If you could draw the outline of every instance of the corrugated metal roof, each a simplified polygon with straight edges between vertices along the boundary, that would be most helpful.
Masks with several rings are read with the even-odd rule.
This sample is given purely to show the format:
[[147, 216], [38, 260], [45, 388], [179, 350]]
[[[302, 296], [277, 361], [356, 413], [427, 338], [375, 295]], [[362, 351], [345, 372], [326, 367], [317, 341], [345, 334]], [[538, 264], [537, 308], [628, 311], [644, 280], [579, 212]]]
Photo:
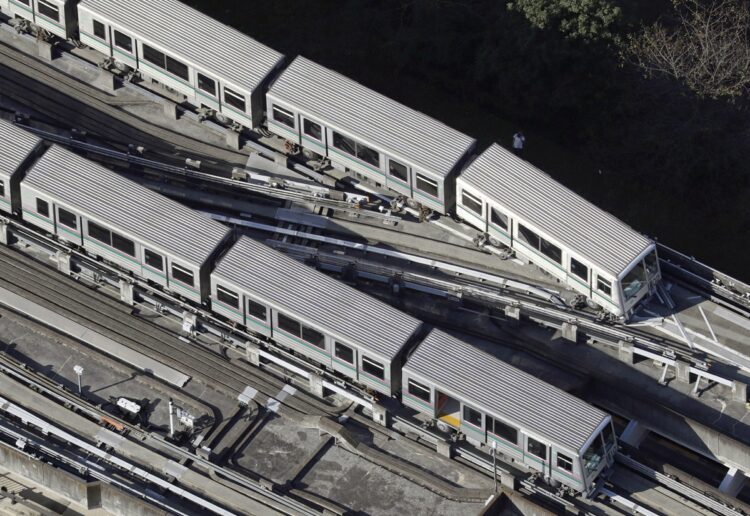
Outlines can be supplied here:
[[416, 167], [444, 177], [451, 171], [475, 140], [422, 113], [407, 107], [341, 75], [300, 56], [289, 66], [270, 88], [270, 95], [293, 106], [300, 111], [314, 119], [339, 130], [365, 143], [377, 146], [380, 150]]
[[[0, 119], [0, 174], [7, 176], [12, 175], [18, 167], [35, 147], [41, 142], [41, 139], [30, 133], [17, 127], [13, 124], [5, 120]], [[9, 185], [5, 184], [6, 191], [9, 191]]]
[[106, 20], [110, 21], [130, 30], [135, 34], [173, 53], [173, 57], [185, 59], [220, 79], [252, 91], [257, 87], [283, 57], [283, 55], [236, 30], [176, 0], [83, 0], [79, 6]]
[[30, 170], [23, 183], [67, 204], [83, 213], [101, 220], [114, 229], [118, 229], [197, 266], [202, 265], [230, 230], [224, 226], [180, 204], [120, 176], [112, 171], [62, 148], [53, 145]]
[[576, 397], [516, 368], [481, 350], [440, 330], [433, 330], [410, 357], [403, 369], [416, 374], [431, 382], [448, 395], [458, 396], [472, 403], [475, 407], [491, 413], [516, 426], [536, 434], [541, 438], [579, 452], [589, 438], [606, 418], [607, 414]]
[[480, 191], [521, 220], [535, 226], [557, 240], [564, 246], [601, 269], [616, 277], [653, 242], [617, 218], [601, 209], [556, 181], [539, 169], [495, 143], [466, 168], [459, 178]]
[[392, 360], [421, 324], [418, 320], [384, 303], [291, 258], [257, 241], [243, 236], [220, 261], [213, 274], [219, 279], [227, 281], [244, 290], [260, 300], [292, 316], [306, 320], [323, 328], [335, 337], [370, 351], [387, 360]]

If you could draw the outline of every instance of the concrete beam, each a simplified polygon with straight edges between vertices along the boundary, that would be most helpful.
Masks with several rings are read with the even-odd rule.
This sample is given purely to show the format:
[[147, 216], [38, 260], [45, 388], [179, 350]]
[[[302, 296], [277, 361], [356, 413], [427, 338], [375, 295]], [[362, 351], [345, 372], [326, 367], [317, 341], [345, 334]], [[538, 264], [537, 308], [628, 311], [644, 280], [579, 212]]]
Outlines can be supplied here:
[[631, 420], [628, 424], [620, 437], [620, 441], [625, 443], [637, 449], [650, 431], [637, 420]]
[[230, 148], [234, 150], [240, 150], [242, 146], [241, 145], [240, 133], [232, 130], [226, 130], [226, 145]]
[[134, 290], [133, 283], [130, 281], [124, 280], [120, 280], [120, 297], [122, 301], [130, 306], [134, 306]]
[[372, 415], [373, 421], [381, 425], [387, 428], [388, 424], [387, 410], [383, 406], [373, 402]]
[[249, 362], [256, 367], [260, 367], [260, 346], [254, 343], [250, 342], [245, 342], [246, 353], [246, 357]]
[[573, 342], [577, 342], [577, 326], [572, 323], [563, 322], [561, 328], [561, 333], [563, 339]]
[[108, 93], [112, 93], [116, 90], [117, 86], [116, 78], [114, 74], [107, 70], [101, 69], [97, 77], [94, 82], [94, 86], [103, 90]]
[[317, 374], [311, 373], [309, 379], [309, 387], [311, 392], [315, 395], [321, 398], [324, 396], [324, 392], [323, 377]]
[[621, 361], [631, 365], [633, 364], [633, 359], [634, 355], [633, 348], [633, 344], [629, 342], [623, 341], [619, 341], [618, 357]]
[[10, 237], [9, 224], [7, 220], [3, 219], [0, 222], [0, 243], [7, 245], [9, 242]]
[[746, 478], [744, 473], [736, 468], [730, 468], [726, 475], [722, 481], [719, 488], [721, 492], [730, 496], [736, 497], [744, 486], [745, 480]]
[[54, 47], [49, 42], [42, 40], [37, 40], [37, 53], [40, 58], [46, 61], [51, 62], [54, 58]]

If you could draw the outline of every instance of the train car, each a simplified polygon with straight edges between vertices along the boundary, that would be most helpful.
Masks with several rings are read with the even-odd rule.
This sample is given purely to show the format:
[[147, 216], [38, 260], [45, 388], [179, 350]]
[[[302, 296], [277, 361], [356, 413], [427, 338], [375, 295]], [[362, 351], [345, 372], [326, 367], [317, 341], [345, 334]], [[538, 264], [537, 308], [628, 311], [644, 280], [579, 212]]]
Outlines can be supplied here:
[[368, 388], [389, 396], [398, 391], [400, 384], [400, 354], [416, 337], [422, 322], [390, 306], [252, 239], [243, 236], [220, 260], [211, 276], [211, 302], [213, 311], [255, 332], [271, 337], [278, 343]]
[[19, 213], [20, 205], [20, 178], [29, 164], [42, 151], [42, 140], [30, 133], [19, 128], [7, 121], [0, 119], [0, 163], [0, 211], [9, 214]]
[[402, 370], [402, 403], [437, 423], [439, 427], [460, 431], [475, 446], [494, 448], [506, 458], [542, 475], [548, 482], [563, 484], [578, 492], [589, 494], [594, 490], [594, 482], [604, 469], [613, 464], [617, 446], [611, 416], [568, 393], [514, 367], [483, 351], [440, 330], [433, 330], [409, 357]]
[[0, 12], [9, 18], [18, 18], [27, 20], [35, 26], [44, 30], [64, 40], [77, 38], [78, 33], [77, 22], [76, 0], [0, 0]]
[[475, 145], [475, 140], [419, 112], [405, 106], [303, 57], [297, 57], [272, 84], [266, 96], [267, 125], [269, 130], [286, 139], [330, 160], [334, 166], [352, 171], [370, 181], [404, 195], [437, 212], [444, 213], [453, 203], [455, 175]]
[[537, 168], [498, 145], [493, 145], [465, 169], [457, 180], [456, 212], [459, 217], [499, 243], [509, 247], [556, 278], [615, 316], [628, 320], [639, 301], [652, 294], [661, 276], [654, 242], [634, 230], [621, 221], [568, 189]]
[[224, 226], [180, 204], [151, 191], [101, 166], [60, 147], [52, 146], [30, 169], [21, 183], [22, 216], [25, 221], [61, 239], [81, 247], [88, 252], [197, 303], [208, 299], [210, 270], [213, 259], [231, 237], [232, 232]]
[[83, 0], [78, 6], [79, 29], [81, 42], [114, 59], [123, 69], [128, 67], [185, 95], [188, 102], [198, 107], [204, 106], [216, 111], [222, 119], [231, 120], [250, 128], [260, 126], [264, 115], [264, 87], [284, 61], [282, 54], [176, 0]]

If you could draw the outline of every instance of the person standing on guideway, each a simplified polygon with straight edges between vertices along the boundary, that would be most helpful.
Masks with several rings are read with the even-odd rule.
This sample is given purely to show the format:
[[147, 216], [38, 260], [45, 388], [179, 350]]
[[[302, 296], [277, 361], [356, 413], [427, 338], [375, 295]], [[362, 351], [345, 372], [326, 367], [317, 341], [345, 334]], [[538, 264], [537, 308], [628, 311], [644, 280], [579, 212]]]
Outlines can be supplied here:
[[520, 156], [522, 155], [525, 142], [525, 137], [521, 130], [518, 130], [513, 136], [513, 151], [516, 155]]

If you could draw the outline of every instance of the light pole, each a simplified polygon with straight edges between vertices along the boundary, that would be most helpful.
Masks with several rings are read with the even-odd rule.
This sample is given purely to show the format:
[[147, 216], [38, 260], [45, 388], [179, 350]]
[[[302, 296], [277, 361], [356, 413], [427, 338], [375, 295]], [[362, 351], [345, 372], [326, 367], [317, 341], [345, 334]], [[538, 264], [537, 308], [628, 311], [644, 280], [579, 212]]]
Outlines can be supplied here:
[[84, 371], [83, 367], [79, 365], [75, 365], [77, 366], [74, 366], [74, 370], [77, 376], [78, 383], [79, 395], [83, 394], [82, 393], [82, 382], [81, 378]]

